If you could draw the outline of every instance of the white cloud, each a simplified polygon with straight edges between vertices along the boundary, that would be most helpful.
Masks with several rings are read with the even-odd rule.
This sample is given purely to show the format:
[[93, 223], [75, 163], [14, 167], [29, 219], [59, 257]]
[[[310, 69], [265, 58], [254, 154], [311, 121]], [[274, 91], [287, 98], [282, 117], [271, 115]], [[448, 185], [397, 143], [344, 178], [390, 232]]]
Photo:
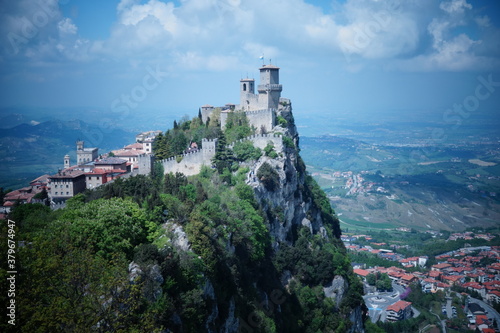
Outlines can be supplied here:
[[[154, 61], [180, 69], [205, 69], [217, 71], [245, 67], [245, 63], [264, 54], [266, 58], [302, 58], [314, 63], [318, 57], [332, 61], [344, 55], [345, 62], [338, 64], [349, 70], [362, 70], [372, 64], [403, 70], [464, 70], [487, 58], [487, 49], [478, 37], [473, 38], [469, 31], [457, 30], [458, 27], [492, 28], [489, 16], [472, 16], [473, 7], [465, 0], [454, 0], [439, 2], [432, 0], [394, 0], [388, 1], [366, 0], [349, 0], [337, 3], [332, 13], [324, 13], [321, 8], [300, 0], [252, 1], [230, 0], [184, 0], [176, 5], [166, 0], [121, 0], [117, 7], [117, 21], [110, 24], [110, 35], [108, 39], [91, 41], [80, 37], [78, 27], [69, 17], [63, 17], [57, 6], [57, 0], [51, 0], [47, 6], [53, 9], [51, 19], [26, 43], [21, 43], [25, 56], [31, 59], [63, 59], [71, 61], [110, 60], [137, 64]], [[23, 0], [0, 15], [0, 32], [15, 31], [21, 34], [25, 28], [20, 18], [32, 19], [36, 12], [38, 0]], [[480, 58], [474, 54], [480, 45], [485, 50]], [[9, 40], [1, 40], [3, 46], [9, 46]], [[0, 55], [5, 60], [5, 53]]]
[[64, 18], [60, 21], [59, 21], [57, 26], [59, 30], [60, 34], [66, 35], [65, 34], [73, 35], [77, 34], [78, 29], [77, 28], [75, 24], [73, 24], [72, 20], [69, 18]]
[[124, 4], [120, 3], [121, 12], [120, 19], [120, 23], [124, 25], [138, 25], [141, 21], [145, 21], [148, 19], [155, 19], [162, 27], [166, 31], [173, 33], [175, 33], [177, 27], [176, 23], [177, 19], [173, 12], [174, 7], [173, 3], [166, 3], [155, 0], [151, 0], [147, 3], [142, 5], [135, 4], [127, 8]]
[[443, 2], [439, 5], [441, 9], [449, 14], [462, 14], [464, 13], [466, 9], [472, 9], [472, 5], [468, 4], [466, 0], [451, 0], [453, 1]]
[[490, 18], [486, 15], [482, 16], [479, 16], [475, 18], [476, 23], [481, 27], [486, 28], [491, 26], [491, 22]]

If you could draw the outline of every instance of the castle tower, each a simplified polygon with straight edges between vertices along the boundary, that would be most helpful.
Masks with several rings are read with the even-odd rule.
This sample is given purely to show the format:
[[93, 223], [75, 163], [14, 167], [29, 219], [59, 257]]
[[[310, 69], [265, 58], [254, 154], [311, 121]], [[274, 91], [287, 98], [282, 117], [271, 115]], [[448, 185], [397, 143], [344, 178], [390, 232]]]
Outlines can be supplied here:
[[260, 71], [260, 84], [258, 85], [259, 101], [259, 106], [263, 109], [276, 109], [278, 108], [280, 96], [281, 96], [282, 86], [279, 82], [279, 67], [269, 64], [270, 65], [265, 65], [259, 69]]
[[243, 110], [248, 110], [252, 109], [252, 106], [254, 106], [256, 101], [257, 101], [257, 97], [255, 94], [255, 81], [256, 80], [247, 78], [245, 79], [241, 79], [240, 82], [240, 108]]
[[83, 151], [84, 149], [84, 141], [80, 140], [78, 140], [77, 142], [76, 140], [77, 150], [78, 151]]
[[70, 156], [66, 154], [64, 157], [64, 169], [66, 169], [70, 167]]
[[98, 148], [84, 148], [84, 141], [80, 140], [78, 140], [77, 142], [76, 140], [77, 151], [76, 149], [77, 157], [77, 164], [79, 165], [93, 161], [98, 158]]
[[218, 139], [204, 139], [206, 138], [202, 139], [202, 152], [204, 161], [211, 161], [211, 160], [215, 155], [217, 144]]

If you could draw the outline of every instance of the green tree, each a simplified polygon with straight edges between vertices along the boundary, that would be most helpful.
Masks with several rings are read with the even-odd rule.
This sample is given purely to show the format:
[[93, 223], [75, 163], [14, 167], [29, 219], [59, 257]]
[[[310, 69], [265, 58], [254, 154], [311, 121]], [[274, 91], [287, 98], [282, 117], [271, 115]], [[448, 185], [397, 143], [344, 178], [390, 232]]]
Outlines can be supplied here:
[[377, 280], [376, 275], [373, 273], [371, 273], [366, 276], [366, 281], [369, 285], [374, 286], [376, 284]]
[[134, 246], [138, 245], [146, 240], [147, 234], [146, 226], [149, 222], [146, 213], [135, 203], [130, 200], [126, 200], [119, 198], [112, 198], [108, 200], [101, 199], [90, 202], [80, 208], [64, 211], [55, 225], [57, 228], [66, 229], [74, 236], [73, 241], [76, 247], [79, 244], [86, 244], [90, 246], [100, 255], [107, 257], [112, 253], [124, 253], [131, 259]]
[[226, 138], [223, 132], [217, 142], [216, 152], [214, 157], [212, 161], [216, 168], [219, 174], [222, 174], [225, 169], [231, 170], [234, 162], [234, 157], [232, 151], [226, 147], [227, 145]]
[[238, 140], [243, 139], [255, 133], [255, 131], [250, 127], [248, 119], [244, 112], [229, 112], [228, 115], [225, 127], [225, 133], [228, 143], [236, 142]]
[[246, 140], [247, 141], [237, 142], [234, 145], [233, 150], [235, 157], [238, 161], [242, 161], [255, 160], [261, 157], [262, 153], [262, 151], [258, 148], [253, 145], [252, 141]]
[[264, 151], [265, 155], [273, 159], [278, 157], [278, 155], [274, 149], [274, 144], [273, 142], [269, 142], [264, 149]]
[[87, 332], [99, 326], [103, 331], [118, 331], [140, 329], [153, 330], [153, 317], [145, 315], [143, 302], [140, 296], [140, 287], [128, 284], [127, 263], [122, 255], [112, 255], [109, 260], [101, 256], [95, 256], [91, 244], [81, 243], [75, 247], [75, 236], [69, 229], [55, 227], [50, 229], [50, 233], [41, 234], [33, 239], [31, 246], [22, 248], [19, 254], [23, 272], [18, 290], [20, 320], [19, 326], [26, 332]]
[[257, 176], [258, 178], [263, 184], [266, 189], [270, 191], [274, 191], [279, 188], [280, 184], [279, 175], [275, 169], [269, 164], [265, 161], [260, 167], [257, 172]]

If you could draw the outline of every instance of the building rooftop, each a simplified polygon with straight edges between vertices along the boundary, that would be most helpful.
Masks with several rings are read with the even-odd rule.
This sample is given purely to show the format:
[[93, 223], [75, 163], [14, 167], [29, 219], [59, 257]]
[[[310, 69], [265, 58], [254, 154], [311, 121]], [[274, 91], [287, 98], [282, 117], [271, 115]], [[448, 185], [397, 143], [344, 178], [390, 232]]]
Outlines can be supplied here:
[[114, 157], [109, 157], [95, 162], [95, 165], [102, 165], [119, 164], [123, 164], [127, 162], [126, 160], [120, 158]]
[[131, 157], [138, 156], [144, 154], [144, 153], [141, 149], [140, 151], [136, 150], [122, 150], [120, 151], [113, 151], [113, 152], [117, 157], [122, 156], [127, 157]]
[[38, 177], [30, 182], [30, 185], [33, 185], [37, 183], [44, 183], [46, 184], [50, 175], [46, 174], [43, 175]]
[[267, 64], [269, 65], [265, 65], [258, 69], [261, 69], [259, 70], [266, 69], [280, 69], [280, 68], [271, 64]]
[[62, 171], [54, 175], [52, 175], [48, 178], [55, 179], [74, 178], [75, 178], [85, 174], [83, 173], [85, 172], [78, 170], [71, 170], [67, 169]]
[[134, 144], [130, 144], [124, 147], [124, 149], [129, 150], [141, 150], [143, 149], [143, 145], [140, 143], [132, 143]]
[[404, 300], [399, 300], [399, 301], [395, 303], [390, 305], [387, 307], [387, 311], [393, 311], [398, 312], [405, 309], [412, 304], [411, 302], [403, 301]]
[[353, 269], [354, 273], [359, 275], [365, 277], [370, 274], [370, 272], [366, 270], [362, 269]]

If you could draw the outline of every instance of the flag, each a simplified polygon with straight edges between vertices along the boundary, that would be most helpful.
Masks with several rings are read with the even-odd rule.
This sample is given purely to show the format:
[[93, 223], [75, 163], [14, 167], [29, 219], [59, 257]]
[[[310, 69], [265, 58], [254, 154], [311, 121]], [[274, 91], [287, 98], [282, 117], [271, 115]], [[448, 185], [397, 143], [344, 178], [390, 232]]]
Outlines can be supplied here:
[[262, 56], [259, 57], [260, 60], [263, 60], [264, 58], [263, 54]]

